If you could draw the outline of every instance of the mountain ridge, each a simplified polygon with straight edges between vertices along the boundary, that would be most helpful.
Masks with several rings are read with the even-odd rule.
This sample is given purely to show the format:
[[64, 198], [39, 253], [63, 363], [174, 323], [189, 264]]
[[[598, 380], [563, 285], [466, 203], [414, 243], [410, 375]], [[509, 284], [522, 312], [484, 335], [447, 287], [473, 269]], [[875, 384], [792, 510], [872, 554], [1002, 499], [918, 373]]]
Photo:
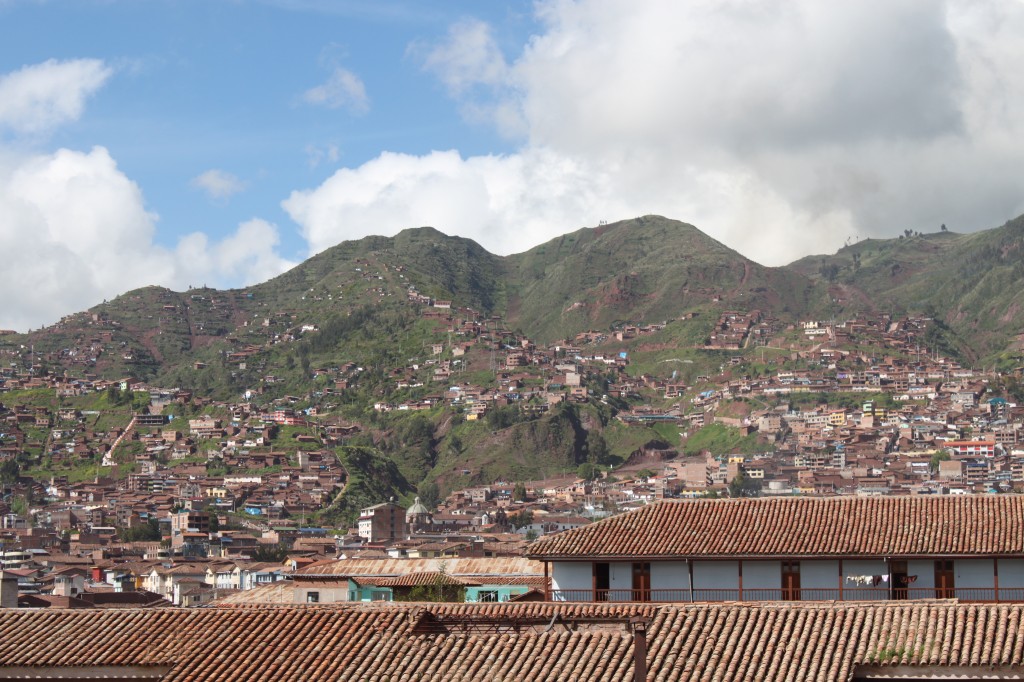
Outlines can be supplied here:
[[810, 317], [832, 317], [884, 310], [932, 315], [948, 326], [947, 347], [966, 359], [1010, 362], [1021, 346], [1019, 314], [1024, 308], [1024, 293], [1013, 287], [1024, 275], [1024, 216], [990, 230], [963, 235], [944, 232], [860, 241], [829, 255], [808, 256], [781, 267], [763, 267], [688, 224], [653, 215], [572, 231], [518, 254], [498, 257], [470, 239], [450, 236], [432, 227], [408, 228], [391, 237], [373, 236], [337, 244], [274, 278], [247, 288], [221, 291], [205, 288], [176, 292], [160, 287], [138, 288], [34, 333], [9, 337], [9, 342], [39, 344], [43, 351], [87, 334], [89, 320], [109, 319], [125, 362], [108, 362], [103, 372], [162, 376], [170, 366], [208, 361], [214, 352], [228, 353], [244, 335], [257, 342], [254, 327], [265, 329], [268, 337], [370, 307], [398, 306], [413, 294], [475, 310], [485, 317], [494, 317], [540, 342], [556, 342], [586, 330], [607, 330], [619, 324], [662, 321], [706, 313], [701, 324], [709, 325], [709, 314], [722, 309], [769, 312], [788, 324]]

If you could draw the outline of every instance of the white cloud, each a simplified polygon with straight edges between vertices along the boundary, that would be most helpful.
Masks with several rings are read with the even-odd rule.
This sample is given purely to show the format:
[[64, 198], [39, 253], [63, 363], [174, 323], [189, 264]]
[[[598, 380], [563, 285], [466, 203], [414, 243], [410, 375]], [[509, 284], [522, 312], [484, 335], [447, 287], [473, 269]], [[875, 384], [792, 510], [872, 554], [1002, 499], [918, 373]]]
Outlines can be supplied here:
[[177, 279], [187, 278], [189, 282], [214, 282], [216, 286], [246, 286], [262, 282], [297, 265], [278, 256], [276, 250], [280, 241], [277, 226], [262, 219], [254, 218], [240, 224], [236, 232], [219, 241], [213, 242], [203, 233], [194, 233], [187, 236], [180, 241], [175, 252], [175, 258], [180, 270]]
[[452, 96], [460, 100], [462, 116], [472, 122], [494, 122], [501, 133], [510, 137], [523, 135], [526, 130], [521, 111], [514, 103], [515, 85], [515, 73], [510, 68], [489, 25], [482, 21], [469, 19], [451, 26], [444, 42], [433, 45], [414, 43], [408, 52], [419, 59], [424, 69], [438, 77]]
[[502, 132], [519, 131], [523, 146], [513, 155], [463, 158], [453, 151], [416, 157], [386, 153], [361, 167], [341, 169], [318, 187], [293, 194], [284, 204], [316, 251], [343, 239], [425, 224], [474, 238], [500, 252], [518, 251], [580, 225], [656, 212], [690, 222], [759, 262], [778, 265], [805, 254], [835, 249], [852, 236], [891, 236], [907, 228], [932, 232], [941, 222], [958, 231], [994, 226], [1024, 210], [1024, 186], [1016, 169], [1024, 166], [1024, 41], [1024, 4], [981, 0], [877, 0], [840, 4], [800, 0], [644, 0], [627, 4], [612, 0], [542, 0], [536, 6], [541, 29], [512, 60], [503, 57], [492, 30], [482, 22], [462, 21], [436, 46], [413, 46], [424, 68], [438, 76], [472, 121], [487, 119]]
[[225, 171], [217, 169], [209, 169], [191, 180], [192, 186], [201, 189], [212, 199], [226, 199], [244, 190], [246, 186], [238, 177]]
[[105, 83], [114, 71], [102, 61], [95, 59], [83, 59], [60, 61], [51, 59], [43, 63], [26, 66], [16, 71], [0, 76], [0, 129], [5, 127], [21, 134], [33, 134], [44, 133], [61, 124], [78, 119], [84, 107], [85, 100]]
[[340, 151], [337, 144], [329, 143], [323, 146], [319, 146], [310, 144], [305, 147], [305, 151], [307, 158], [307, 162], [310, 168], [315, 168], [322, 163], [336, 163], [340, 157]]
[[[603, 216], [594, 209], [615, 194], [602, 169], [583, 166], [546, 150], [538, 149], [509, 157], [491, 156], [463, 159], [456, 151], [436, 152], [423, 156], [386, 153], [356, 169], [341, 169], [314, 191], [294, 192], [282, 205], [292, 218], [301, 225], [312, 252], [318, 252], [342, 240], [359, 238], [368, 234], [392, 235], [410, 226], [431, 225], [472, 238], [499, 252], [513, 251], [545, 238], [553, 231], [595, 222]], [[626, 210], [624, 203], [613, 207], [618, 211]]]
[[63, 149], [50, 154], [0, 158], [0, 253], [4, 254], [4, 267], [0, 269], [0, 327], [21, 330], [52, 322], [63, 315], [89, 307], [138, 286], [157, 284], [180, 289], [201, 282], [217, 286], [235, 285], [241, 277], [247, 281], [262, 280], [279, 273], [291, 265], [274, 254], [278, 240], [275, 226], [256, 220], [241, 224], [235, 234], [213, 243], [203, 234], [185, 236], [174, 251], [153, 243], [157, 217], [146, 209], [140, 188], [120, 171], [107, 150], [98, 146], [87, 153]]
[[413, 45], [412, 53], [420, 52], [424, 68], [436, 74], [454, 95], [460, 95], [473, 86], [482, 85], [493, 87], [503, 87], [509, 76], [508, 66], [488, 24], [478, 20], [464, 20], [451, 27], [446, 42], [428, 47], [421, 44]]
[[[216, 241], [199, 232], [185, 236], [173, 250], [155, 243], [158, 216], [146, 207], [141, 188], [120, 170], [106, 148], [97, 146], [86, 152], [64, 149], [37, 153], [16, 152], [0, 143], [0, 252], [4, 261], [0, 271], [0, 328], [26, 329], [53, 322], [63, 315], [82, 310], [133, 288], [153, 284], [180, 289], [199, 282], [225, 287], [267, 279], [294, 265], [276, 255], [279, 240], [276, 226], [258, 219], [243, 222], [234, 233]], [[103, 85], [113, 71], [98, 60], [50, 61], [0, 76], [0, 127], [13, 131], [13, 147], [39, 140], [39, 135], [80, 117], [86, 98]], [[236, 177], [217, 169], [199, 175], [193, 183], [215, 198], [226, 198], [244, 187]]]
[[335, 109], [344, 107], [354, 114], [363, 114], [369, 110], [369, 102], [364, 83], [356, 74], [342, 67], [336, 67], [325, 83], [305, 91], [302, 96], [303, 101], [308, 104], [324, 106]]

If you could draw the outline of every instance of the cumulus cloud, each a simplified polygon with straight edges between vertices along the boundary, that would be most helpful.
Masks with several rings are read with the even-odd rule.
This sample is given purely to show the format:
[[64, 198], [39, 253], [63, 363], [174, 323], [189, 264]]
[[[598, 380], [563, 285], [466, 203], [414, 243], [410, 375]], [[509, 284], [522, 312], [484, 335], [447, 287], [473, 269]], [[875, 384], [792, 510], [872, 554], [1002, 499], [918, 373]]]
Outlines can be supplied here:
[[[0, 128], [9, 130], [13, 144], [0, 145], [0, 253], [5, 257], [0, 273], [0, 328], [23, 330], [53, 322], [63, 315], [89, 307], [133, 288], [153, 284], [182, 289], [198, 281], [224, 287], [266, 279], [294, 265], [277, 255], [278, 235], [276, 226], [256, 218], [241, 224], [234, 233], [215, 241], [198, 232], [183, 237], [175, 248], [164, 248], [155, 241], [158, 216], [146, 206], [141, 188], [120, 170], [107, 148], [97, 146], [86, 152], [63, 148], [55, 151], [24, 151], [39, 145], [40, 135], [81, 116], [86, 99], [106, 82], [113, 70], [100, 61], [84, 59], [61, 62], [52, 60], [0, 76]], [[242, 188], [242, 182], [224, 171], [210, 170], [193, 181], [215, 198], [224, 198]]]
[[[593, 206], [608, 203], [600, 194], [614, 195], [613, 186], [602, 169], [581, 164], [543, 149], [533, 149], [513, 156], [483, 156], [464, 159], [455, 151], [436, 152], [423, 156], [387, 153], [357, 168], [340, 170], [316, 189], [294, 192], [282, 205], [300, 226], [312, 252], [318, 252], [342, 240], [373, 234], [391, 235], [411, 226], [430, 225], [477, 240], [500, 253], [519, 250], [526, 244], [546, 239], [553, 230], [564, 230], [567, 225], [578, 227], [600, 217]], [[625, 211], [625, 203], [609, 210]]]
[[211, 278], [217, 285], [246, 286], [262, 282], [297, 265], [280, 257], [276, 252], [280, 240], [277, 226], [263, 219], [253, 218], [240, 224], [234, 233], [218, 241], [211, 241], [204, 233], [194, 233], [183, 238], [176, 247], [175, 256], [179, 269], [177, 280], [187, 279], [191, 282], [202, 280], [206, 282]]
[[246, 185], [235, 175], [219, 169], [209, 169], [191, 180], [192, 186], [202, 190], [211, 198], [221, 200], [226, 199], [244, 190]]
[[492, 29], [479, 21], [461, 21], [438, 43], [412, 49], [424, 69], [438, 77], [471, 120], [487, 120], [504, 133], [519, 132], [521, 145], [516, 154], [464, 158], [451, 151], [418, 156], [385, 154], [356, 168], [342, 168], [317, 188], [294, 193], [283, 204], [317, 251], [336, 241], [423, 224], [475, 238], [498, 252], [517, 251], [581, 225], [656, 212], [691, 222], [746, 255], [768, 264], [780, 264], [805, 254], [835, 249], [849, 238], [895, 235], [906, 228], [932, 232], [942, 223], [961, 231], [993, 226], [1024, 210], [1024, 189], [1017, 169], [1024, 163], [1024, 74], [1017, 65], [1024, 62], [1024, 4], [981, 0], [872, 0], [845, 4], [768, 0], [644, 0], [626, 4], [612, 0], [542, 0], [535, 5], [540, 29], [515, 55], [503, 56]]
[[365, 114], [369, 109], [369, 102], [364, 83], [356, 74], [342, 67], [335, 67], [328, 79], [322, 84], [305, 91], [302, 96], [302, 100], [308, 104], [323, 106], [334, 109], [345, 108], [354, 114]]
[[141, 189], [122, 173], [106, 148], [96, 147], [86, 153], [66, 149], [21, 158], [6, 156], [0, 161], [0, 252], [7, 256], [0, 272], [0, 298], [5, 302], [0, 315], [0, 327], [22, 330], [53, 322], [61, 316], [88, 307], [135, 287], [156, 284], [182, 289], [199, 281], [221, 286], [236, 285], [241, 277], [248, 281], [270, 278], [292, 265], [273, 253], [278, 241], [276, 227], [262, 221], [244, 222], [234, 234], [213, 243], [203, 234], [187, 235], [173, 251], [154, 243], [157, 216], [146, 208]]
[[19, 134], [37, 134], [46, 132], [59, 125], [77, 119], [81, 115], [86, 99], [103, 85], [114, 71], [100, 59], [82, 59], [62, 61], [52, 59], [43, 63], [26, 66], [16, 71], [0, 76], [0, 129], [7, 128]]

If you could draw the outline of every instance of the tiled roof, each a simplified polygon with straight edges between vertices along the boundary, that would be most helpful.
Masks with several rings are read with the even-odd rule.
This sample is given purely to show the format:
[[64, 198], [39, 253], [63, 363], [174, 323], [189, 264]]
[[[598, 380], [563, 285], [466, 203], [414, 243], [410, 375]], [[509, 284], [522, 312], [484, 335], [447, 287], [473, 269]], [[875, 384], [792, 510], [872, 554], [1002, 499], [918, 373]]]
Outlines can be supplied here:
[[374, 578], [370, 577], [357, 579], [358, 584], [369, 585], [383, 587], [408, 587], [431, 586], [465, 586], [477, 584], [472, 581], [439, 572], [425, 572], [421, 573], [412, 573], [399, 576]]
[[851, 604], [637, 605], [522, 603], [488, 604], [413, 604], [126, 610], [0, 610], [0, 675], [5, 667], [170, 666], [167, 681], [436, 679], [441, 680], [629, 680], [633, 672], [633, 639], [625, 624], [630, 617], [648, 617], [646, 663], [650, 680], [728, 679], [850, 680], [855, 673], [914, 670], [971, 676], [1024, 665], [1024, 605], [965, 605], [943, 602], [905, 602], [898, 604]]
[[536, 559], [607, 557], [736, 557], [847, 556], [1024, 555], [1024, 495], [936, 496], [850, 498], [808, 498], [663, 501], [574, 530], [541, 538], [527, 549], [527, 556]]

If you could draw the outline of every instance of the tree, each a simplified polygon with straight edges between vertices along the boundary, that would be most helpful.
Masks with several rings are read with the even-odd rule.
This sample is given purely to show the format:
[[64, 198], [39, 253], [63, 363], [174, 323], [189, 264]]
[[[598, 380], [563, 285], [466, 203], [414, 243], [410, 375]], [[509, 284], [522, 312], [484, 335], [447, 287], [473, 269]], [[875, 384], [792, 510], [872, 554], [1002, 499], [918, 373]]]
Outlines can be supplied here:
[[758, 482], [748, 477], [742, 469], [729, 484], [729, 489], [730, 497], [753, 497], [759, 494], [761, 487]]
[[531, 525], [534, 520], [534, 516], [532, 510], [524, 510], [512, 514], [508, 516], [508, 521], [511, 526], [516, 529]]
[[446, 446], [446, 449], [449, 455], [456, 456], [462, 452], [463, 444], [457, 434], [452, 433], [448, 438]]
[[465, 602], [465, 588], [448, 577], [447, 562], [441, 561], [438, 566], [438, 570], [431, 580], [429, 584], [419, 585], [411, 589], [405, 597], [396, 593], [395, 598], [400, 601], [453, 602]]
[[577, 470], [577, 476], [582, 479], [588, 481], [592, 481], [596, 479], [600, 476], [600, 469], [591, 462], [585, 462], [580, 464]]
[[610, 453], [606, 440], [601, 433], [595, 430], [592, 430], [587, 433], [586, 445], [588, 462], [595, 464], [605, 464], [608, 460]]
[[830, 282], [834, 282], [839, 274], [839, 266], [834, 263], [827, 263], [823, 261], [819, 268], [819, 273], [824, 278]]
[[929, 466], [930, 471], [934, 474], [938, 473], [941, 461], [950, 461], [951, 456], [948, 450], [941, 450], [932, 455]]
[[648, 468], [645, 468], [637, 472], [636, 476], [639, 478], [647, 479], [652, 477], [656, 475], [656, 472]]
[[21, 517], [27, 517], [30, 510], [28, 501], [25, 496], [17, 495], [10, 501], [10, 508], [13, 513]]
[[513, 489], [513, 501], [523, 502], [526, 501], [527, 496], [527, 492], [525, 484], [521, 482], [517, 482]]
[[122, 542], [156, 542], [162, 539], [157, 518], [151, 518], [147, 523], [136, 526], [121, 529], [119, 535]]
[[287, 558], [288, 552], [288, 548], [284, 544], [280, 543], [276, 545], [261, 545], [252, 553], [251, 557], [253, 561], [273, 563], [281, 563]]
[[0, 463], [0, 483], [12, 483], [16, 482], [20, 473], [20, 467], [15, 459], [9, 459]]
[[943, 223], [940, 227], [940, 231], [942, 232], [946, 232], [948, 231], [946, 225]]
[[420, 501], [427, 509], [435, 509], [441, 500], [439, 485], [434, 481], [424, 481], [419, 485], [417, 490]]

